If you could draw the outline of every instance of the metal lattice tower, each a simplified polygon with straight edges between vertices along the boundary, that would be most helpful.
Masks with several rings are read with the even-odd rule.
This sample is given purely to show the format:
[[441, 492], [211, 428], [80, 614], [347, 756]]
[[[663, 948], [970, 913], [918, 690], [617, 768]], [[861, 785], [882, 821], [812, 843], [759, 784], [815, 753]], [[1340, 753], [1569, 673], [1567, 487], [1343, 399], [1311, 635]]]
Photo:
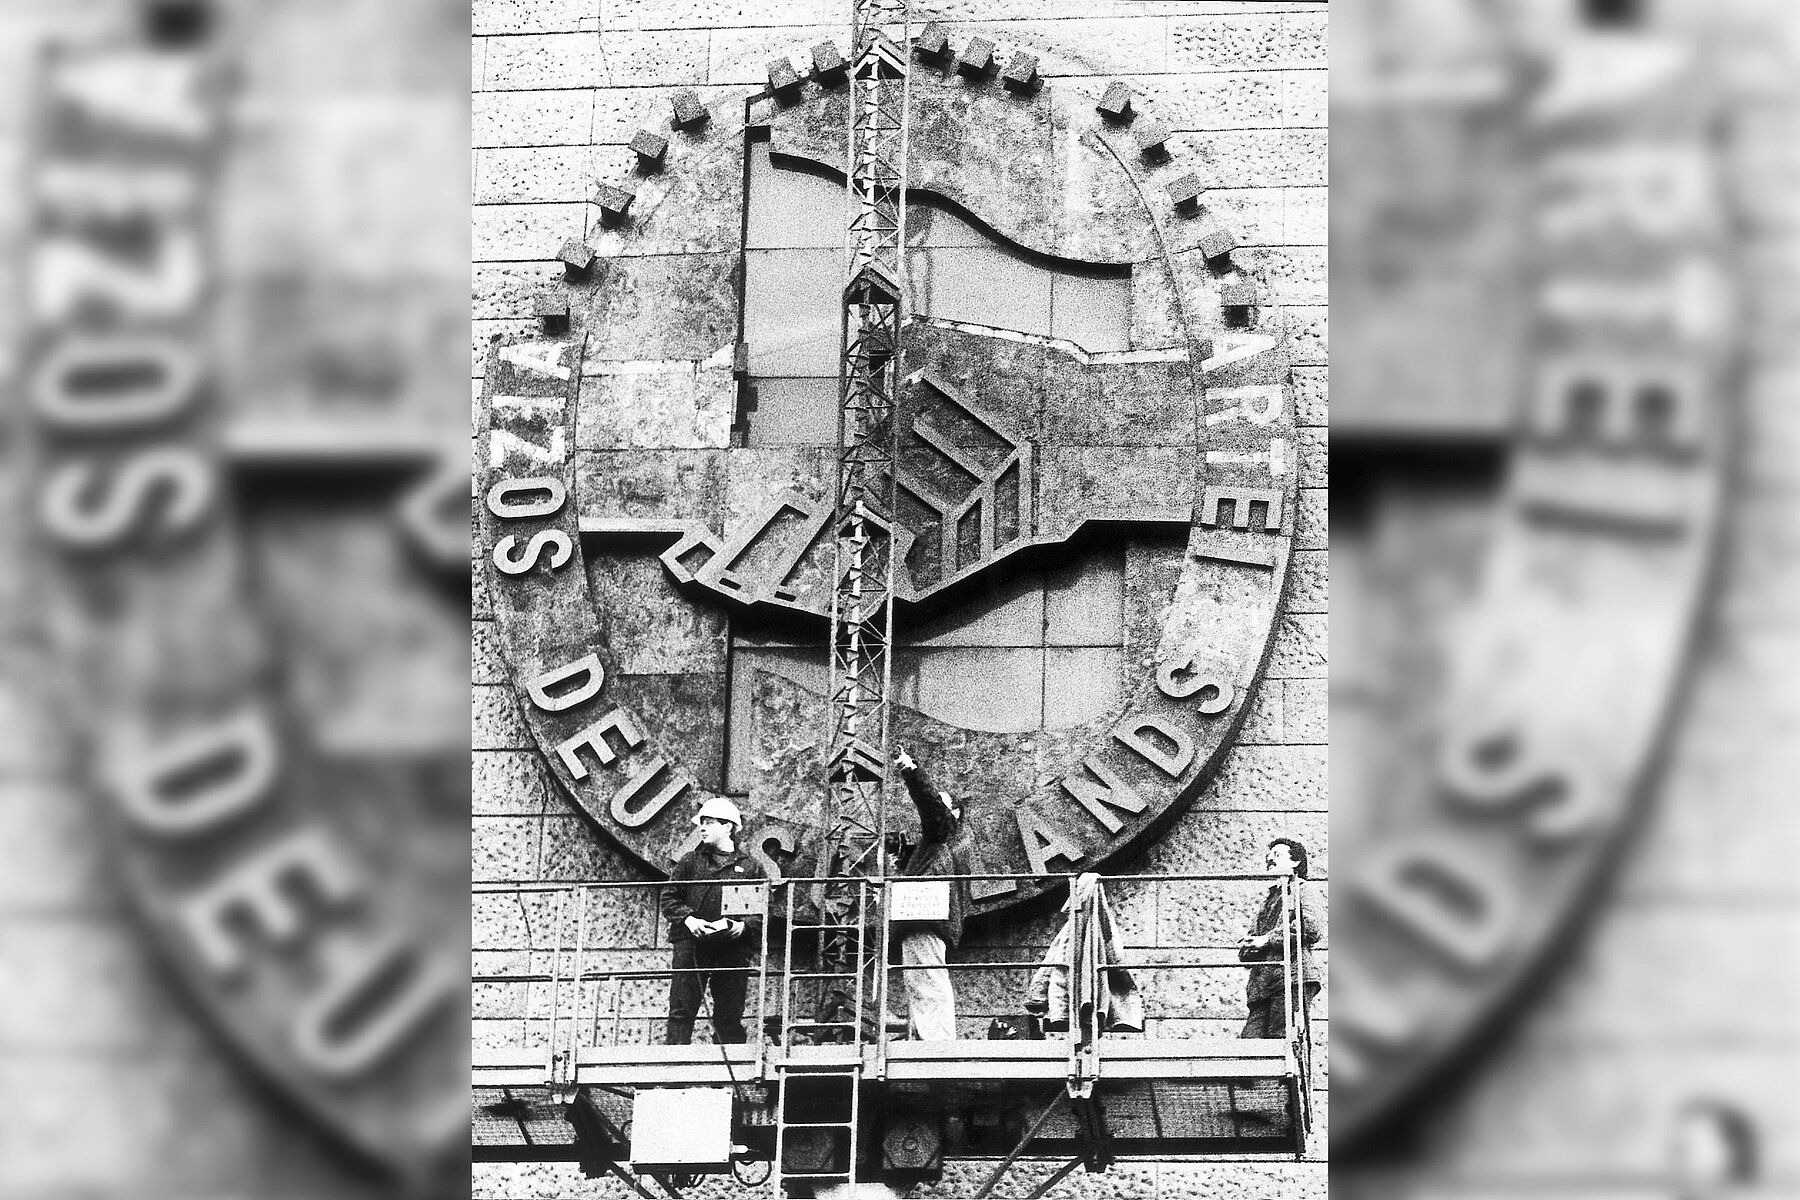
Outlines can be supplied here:
[[895, 509], [896, 416], [900, 389], [900, 335], [905, 316], [905, 241], [907, 122], [911, 33], [909, 0], [853, 0], [849, 138], [847, 278], [843, 295], [835, 550], [832, 612], [826, 830], [838, 857], [830, 873], [863, 876], [884, 874], [882, 840], [886, 830], [886, 785], [890, 746], [889, 704], [895, 569], [890, 525]]

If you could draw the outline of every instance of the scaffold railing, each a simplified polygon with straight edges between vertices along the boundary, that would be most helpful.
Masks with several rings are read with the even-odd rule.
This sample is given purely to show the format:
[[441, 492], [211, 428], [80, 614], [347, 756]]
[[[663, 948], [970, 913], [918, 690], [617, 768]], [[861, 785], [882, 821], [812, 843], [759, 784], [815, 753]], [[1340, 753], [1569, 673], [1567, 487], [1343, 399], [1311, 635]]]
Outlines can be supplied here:
[[[804, 900], [818, 883], [858, 888], [857, 904], [872, 915], [871, 947], [887, 947], [894, 939], [891, 896], [894, 887], [949, 876], [882, 880], [806, 877], [734, 885], [757, 891], [754, 905], [763, 917], [752, 953], [740, 964], [674, 968], [658, 902], [663, 882], [485, 883], [474, 887], [479, 922], [502, 933], [475, 946], [476, 1046], [541, 1051], [559, 1086], [573, 1086], [572, 1067], [583, 1051], [654, 1044], [665, 1039], [670, 984], [680, 975], [740, 974], [745, 978], [745, 1044], [775, 1052], [824, 1043], [880, 1050], [908, 1036], [889, 1020], [910, 971], [929, 970], [878, 957], [879, 971], [841, 971], [848, 1011], [835, 1021], [817, 1021], [812, 984], [822, 981], [808, 942], [832, 929], [809, 915]], [[1244, 961], [1221, 932], [1272, 884], [1283, 887], [1284, 928], [1291, 928], [1301, 893], [1291, 879], [1277, 875], [1111, 875], [1101, 880], [1123, 925], [1124, 959], [1112, 964], [1136, 975], [1145, 1026], [1127, 1035], [1089, 1018], [1090, 1036], [1219, 1037], [1244, 1018], [1241, 1008], [1224, 1006], [1242, 990], [1218, 981], [1261, 967], [1279, 967], [1286, 996], [1284, 1040], [1309, 1091], [1312, 1032], [1304, 991], [1319, 980], [1300, 978], [1298, 931], [1290, 931], [1279, 959]], [[971, 947], [945, 965], [958, 998], [961, 1041], [1034, 1039], [1082, 1043], [1082, 1015], [1030, 1010], [1034, 975], [1071, 966], [1045, 958], [1051, 944], [1039, 938], [1019, 943]], [[1175, 885], [1213, 892], [1215, 904], [1176, 903], [1168, 892]], [[694, 1038], [708, 1040], [711, 1011], [702, 1010]], [[965, 876], [974, 880], [1022, 880], [1024, 875]]]
[[[662, 918], [660, 882], [552, 882], [476, 885], [472, 1151], [481, 1161], [568, 1160], [634, 1184], [648, 1174], [673, 1194], [708, 1170], [761, 1179], [776, 1198], [871, 1181], [903, 1185], [934, 1177], [948, 1158], [995, 1162], [978, 1195], [988, 1195], [1016, 1161], [1062, 1160], [1057, 1179], [1081, 1165], [1098, 1172], [1121, 1160], [1301, 1158], [1312, 1130], [1313, 1044], [1306, 935], [1304, 885], [1287, 876], [1197, 874], [1076, 877], [1076, 906], [1106, 895], [1107, 958], [1070, 949], [1096, 927], [1097, 904], [1056, 939], [1036, 920], [1027, 939], [966, 945], [943, 967], [892, 960], [899, 887], [940, 881], [1021, 880], [1019, 875], [878, 879], [832, 876], [732, 882], [731, 903], [750, 939], [732, 957], [700, 961], [672, 950]], [[957, 1038], [921, 1041], [888, 1015], [914, 970], [945, 970], [957, 1000]], [[855, 932], [872, 969], [856, 965], [834, 977], [818, 970], [816, 941], [840, 931], [803, 903], [818, 884], [856, 888], [852, 903], [868, 922]], [[717, 1148], [701, 1167], [657, 1156], [668, 1113], [712, 1105]], [[695, 1024], [670, 1021], [671, 988], [697, 974], [712, 975], [708, 1003], [720, 1004], [719, 978], [733, 979], [742, 1003], [717, 1012], [683, 1001]], [[1283, 1015], [1243, 1023], [1246, 969], [1277, 972]], [[842, 1013], [821, 1021], [814, 1000], [830, 983], [840, 984]], [[1118, 968], [1138, 1003], [1115, 1011], [1100, 1002], [1117, 983]], [[1240, 946], [1234, 935], [1251, 927], [1285, 932], [1262, 948]]]

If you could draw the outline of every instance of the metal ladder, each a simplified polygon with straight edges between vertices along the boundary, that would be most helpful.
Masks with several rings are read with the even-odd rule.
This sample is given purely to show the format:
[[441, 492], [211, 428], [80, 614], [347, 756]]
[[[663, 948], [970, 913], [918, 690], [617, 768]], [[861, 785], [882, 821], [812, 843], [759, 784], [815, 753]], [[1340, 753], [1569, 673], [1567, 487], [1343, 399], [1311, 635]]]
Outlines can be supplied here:
[[[783, 1197], [785, 1182], [804, 1180], [820, 1184], [845, 1182], [853, 1193], [859, 1181], [858, 1171], [862, 1070], [860, 1060], [854, 1064], [824, 1066], [814, 1069], [784, 1065], [779, 1073], [776, 1113], [776, 1142], [772, 1180], [774, 1197]], [[791, 1171], [786, 1170], [789, 1133], [793, 1130], [828, 1132], [843, 1131], [845, 1159], [843, 1170], [830, 1169], [830, 1157], [826, 1159], [827, 1170]], [[790, 1120], [789, 1104], [794, 1098], [793, 1086], [801, 1080], [811, 1085], [840, 1079], [848, 1091], [848, 1117], [844, 1120]], [[825, 1103], [832, 1103], [832, 1097], [826, 1096]]]
[[[857, 893], [852, 912], [855, 918], [848, 922], [821, 921], [795, 922], [795, 887], [787, 888], [783, 956], [790, 969], [783, 973], [780, 1046], [784, 1051], [792, 1048], [792, 1031], [849, 1030], [848, 1044], [860, 1048], [864, 1042], [863, 1014], [870, 997], [864, 978], [871, 973], [871, 959], [876, 951], [867, 926], [872, 880], [848, 878], [825, 883], [825, 888], [855, 887]], [[795, 1020], [793, 1011], [794, 989], [806, 981], [818, 981], [821, 1002], [829, 993], [828, 980], [852, 981], [852, 986], [846, 990], [851, 1007], [850, 1020], [821, 1019], [817, 1012], [809, 1019]], [[814, 932], [820, 936], [819, 971], [794, 971], [796, 933]], [[827, 970], [823, 939], [833, 935], [849, 940], [848, 961], [842, 970]], [[878, 1015], [873, 1023], [877, 1040], [882, 1034], [882, 1018]], [[821, 892], [819, 917], [824, 918], [825, 898]]]
[[[865, 1042], [863, 1020], [871, 989], [864, 985], [876, 948], [866, 926], [872, 883], [865, 879], [850, 878], [828, 882], [820, 892], [818, 921], [795, 921], [796, 887], [787, 888], [784, 957], [790, 965], [796, 961], [796, 934], [850, 938], [843, 970], [825, 969], [785, 972], [782, 987], [780, 1057], [777, 1061], [776, 1140], [772, 1178], [773, 1196], [782, 1197], [785, 1181], [807, 1181], [817, 1184], [844, 1182], [854, 1189], [859, 1180], [858, 1163]], [[790, 1131], [814, 1131], [820, 1135], [841, 1132], [845, 1159], [842, 1170], [829, 1169], [837, 1147], [822, 1155], [827, 1170], [787, 1171]], [[831, 981], [850, 981], [848, 1020], [831, 1019], [839, 1014], [814, 1012], [809, 1019], [794, 1020], [795, 987], [806, 988], [805, 981], [817, 981], [821, 1003], [829, 994]], [[813, 1064], [791, 1061], [794, 1031], [848, 1031], [836, 1046], [847, 1059]], [[826, 890], [854, 887], [856, 894], [849, 922], [826, 920]], [[826, 1120], [817, 1111], [793, 1111], [796, 1100], [806, 1107], [825, 1110]], [[875, 1038], [885, 1033], [877, 1017]], [[826, 957], [822, 944], [819, 957]]]

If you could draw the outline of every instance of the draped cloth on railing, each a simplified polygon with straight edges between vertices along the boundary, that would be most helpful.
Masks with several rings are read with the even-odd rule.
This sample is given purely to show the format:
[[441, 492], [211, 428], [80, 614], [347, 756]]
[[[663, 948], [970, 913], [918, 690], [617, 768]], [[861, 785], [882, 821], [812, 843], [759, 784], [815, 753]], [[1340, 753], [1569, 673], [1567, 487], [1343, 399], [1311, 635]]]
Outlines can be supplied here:
[[1118, 925], [1097, 874], [1089, 873], [1076, 877], [1063, 910], [1068, 916], [1046, 952], [1044, 963], [1034, 974], [1031, 998], [1047, 1006], [1046, 1019], [1056, 1031], [1066, 1027], [1077, 1047], [1086, 1047], [1103, 1032], [1143, 1032], [1142, 999], [1129, 969], [1123, 965], [1124, 953]]

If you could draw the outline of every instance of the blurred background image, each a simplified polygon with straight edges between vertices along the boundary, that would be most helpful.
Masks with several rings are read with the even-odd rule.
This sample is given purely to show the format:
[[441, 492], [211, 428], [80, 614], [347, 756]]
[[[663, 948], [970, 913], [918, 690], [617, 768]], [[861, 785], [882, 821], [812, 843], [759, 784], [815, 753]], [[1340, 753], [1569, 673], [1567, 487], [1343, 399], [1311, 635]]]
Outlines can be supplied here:
[[1800, 898], [1793, 885], [1794, 662], [1794, 239], [1800, 203], [1800, 11], [1788, 4], [1602, 0], [1333, 0], [1334, 568], [1332, 796], [1339, 879], [1333, 907], [1333, 1190], [1355, 1197], [1788, 1195], [1800, 1181], [1793, 1090]]
[[435, 0], [271, 1], [5, 0], [0, 6], [0, 149], [9, 185], [0, 198], [0, 374], [8, 397], [0, 455], [8, 568], [0, 608], [0, 979], [0, 1078], [13, 1114], [0, 1131], [0, 1195], [187, 1197], [465, 1193], [468, 591], [466, 5]]

